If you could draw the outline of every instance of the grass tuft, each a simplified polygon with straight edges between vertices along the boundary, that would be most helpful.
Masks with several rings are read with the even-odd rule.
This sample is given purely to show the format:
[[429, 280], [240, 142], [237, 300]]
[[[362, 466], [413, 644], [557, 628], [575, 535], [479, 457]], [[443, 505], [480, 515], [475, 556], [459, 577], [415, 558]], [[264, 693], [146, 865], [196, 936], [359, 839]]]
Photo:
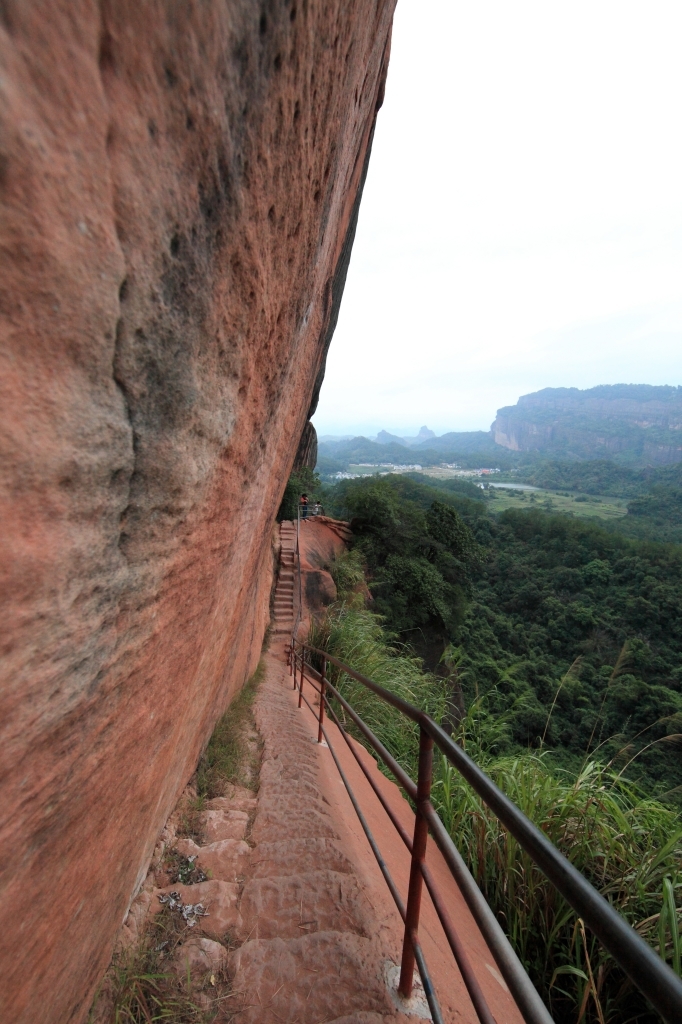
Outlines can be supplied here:
[[88, 1020], [88, 1024], [147, 1024], [161, 1022], [168, 1024], [207, 1024], [214, 1020], [221, 999], [227, 990], [228, 982], [226, 977], [207, 977], [198, 983], [179, 977], [170, 964], [176, 951], [191, 932], [165, 907], [156, 917], [152, 926], [148, 928], [144, 942], [115, 956], [95, 999]]
[[201, 845], [204, 841], [202, 812], [204, 810], [205, 798], [202, 794], [193, 798], [187, 799], [182, 807], [177, 832], [178, 837], [182, 837], [190, 839]]
[[218, 722], [197, 770], [197, 788], [199, 801], [228, 795], [230, 785], [238, 785], [253, 789], [257, 786], [258, 770], [258, 759], [249, 742], [249, 735], [252, 719], [252, 708], [257, 689], [263, 677], [265, 665], [262, 660], [255, 671]]

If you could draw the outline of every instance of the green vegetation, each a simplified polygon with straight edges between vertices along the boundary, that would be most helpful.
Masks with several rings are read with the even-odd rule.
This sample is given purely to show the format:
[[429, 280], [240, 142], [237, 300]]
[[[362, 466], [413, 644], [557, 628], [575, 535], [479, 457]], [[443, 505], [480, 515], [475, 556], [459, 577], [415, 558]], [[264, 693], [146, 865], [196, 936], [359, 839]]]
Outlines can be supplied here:
[[451, 632], [462, 615], [473, 567], [478, 556], [473, 534], [452, 505], [453, 498], [443, 492], [443, 501], [431, 501], [426, 508], [404, 497], [419, 491], [420, 485], [400, 477], [346, 482], [336, 489], [334, 500], [342, 502], [357, 540], [357, 548], [371, 568], [371, 581], [378, 611], [386, 616], [392, 628], [401, 633], [418, 628]]
[[[679, 973], [682, 956], [682, 822], [682, 543], [682, 465], [638, 471], [608, 462], [567, 464], [534, 458], [514, 475], [546, 490], [538, 492], [482, 491], [468, 482], [409, 474], [340, 482], [323, 497], [329, 512], [350, 521], [354, 535], [353, 550], [333, 567], [340, 598], [316, 639], [344, 660], [437, 717], [501, 787]], [[441, 760], [433, 792], [440, 814], [559, 1024], [654, 1024], [656, 1017], [595, 940], [456, 773]], [[413, 776], [416, 771], [416, 730], [355, 683], [335, 676], [351, 702]], [[359, 597], [361, 565], [374, 600], [369, 611]]]
[[299, 501], [301, 494], [306, 493], [311, 501], [316, 499], [320, 493], [320, 479], [318, 475], [307, 467], [292, 472], [285, 489], [277, 516], [277, 522], [297, 519]]
[[[508, 725], [506, 744], [498, 752], [509, 754], [530, 747], [551, 749], [550, 762], [577, 772], [585, 757], [599, 745], [599, 756], [658, 796], [675, 800], [682, 784], [678, 741], [682, 728], [682, 548], [634, 540], [593, 522], [532, 508], [491, 515], [486, 505], [401, 476], [342, 482], [326, 497], [327, 504], [352, 523], [356, 551], [363, 557], [376, 608], [390, 630], [414, 647], [429, 667], [435, 668], [445, 648], [450, 644], [467, 703], [485, 694], [492, 714]], [[435, 519], [444, 514], [453, 524], [453, 533], [442, 532]]]
[[634, 500], [628, 505], [627, 532], [631, 535], [642, 538], [653, 537], [663, 541], [682, 543], [682, 487], [668, 486], [664, 484], [655, 484], [649, 492]]
[[[404, 699], [426, 711], [439, 721], [444, 717], [447, 707], [447, 685], [445, 680], [423, 672], [420, 660], [404, 648], [396, 645], [394, 637], [384, 631], [378, 618], [353, 602], [342, 602], [330, 610], [322, 625], [312, 627], [310, 643], [337, 656], [360, 672]], [[406, 771], [416, 778], [418, 743], [418, 727], [410, 720], [398, 714], [386, 703], [378, 699], [360, 684], [330, 665], [328, 669], [330, 682], [338, 686], [356, 711], [379, 736]], [[344, 725], [348, 725], [343, 709], [339, 707], [338, 714]]]
[[588, 517], [608, 520], [625, 516], [629, 510], [624, 499], [589, 496], [582, 494], [575, 495], [541, 490], [531, 492], [496, 486], [488, 489], [488, 507], [491, 512], [498, 513], [510, 508], [519, 509], [538, 507], [546, 511], [583, 517]]
[[360, 552], [356, 550], [350, 550], [344, 552], [336, 558], [330, 567], [331, 574], [337, 589], [337, 593], [350, 594], [361, 584], [363, 584], [365, 579], [364, 575], [363, 562]]
[[[680, 912], [675, 905], [682, 887], [682, 843], [677, 812], [644, 797], [615, 773], [590, 760], [576, 775], [550, 767], [546, 755], [525, 751], [509, 757], [495, 753], [509, 742], [509, 725], [492, 712], [485, 697], [478, 697], [461, 720], [454, 735], [494, 780], [679, 972], [680, 948]], [[558, 1023], [571, 1024], [578, 1020], [596, 1024], [654, 1024], [656, 1018], [607, 954], [472, 791], [462, 784], [444, 758], [437, 758], [433, 796], [437, 809]], [[415, 658], [382, 628], [380, 619], [365, 609], [348, 588], [342, 588], [339, 601], [310, 640], [442, 721], [448, 721], [449, 688], [454, 680], [424, 672]], [[335, 668], [329, 677], [412, 777], [416, 777], [418, 738], [415, 725]]]
[[561, 490], [578, 491], [586, 494], [631, 497], [640, 493], [647, 487], [648, 475], [653, 471], [638, 471], [621, 466], [610, 460], [575, 461], [571, 462], [544, 459], [536, 462], [532, 468], [520, 472], [519, 480], [549, 490]]
[[618, 523], [617, 532], [640, 539], [653, 539], [665, 542], [682, 543], [682, 463], [662, 467], [637, 470], [627, 468], [606, 460], [571, 462], [537, 460], [529, 467], [522, 467], [513, 478], [546, 490], [564, 492], [580, 492], [574, 501], [580, 501], [588, 497], [606, 505], [605, 497], [615, 498], [618, 505], [627, 505], [627, 515]]
[[[200, 984], [189, 977], [180, 977], [174, 969], [173, 958], [187, 936], [187, 930], [181, 918], [164, 907], [155, 917], [141, 944], [116, 955], [99, 989], [88, 1018], [89, 1024], [149, 1024], [154, 1021], [169, 1024], [207, 1024], [215, 1019], [222, 998], [229, 989], [228, 977], [222, 973], [205, 978]], [[210, 1004], [210, 1008], [200, 1008], [199, 1001]]]
[[[485, 730], [479, 720], [484, 707], [476, 705], [462, 724], [459, 738], [485, 770], [500, 787], [656, 950], [679, 970], [680, 912], [676, 905], [682, 894], [682, 844], [679, 818], [674, 811], [646, 798], [616, 774], [595, 762], [587, 762], [577, 775], [552, 768], [543, 755], [485, 756]], [[481, 800], [459, 781], [453, 768], [443, 763], [435, 794], [440, 814], [491, 906], [495, 909], [509, 937], [557, 1022], [583, 1020], [617, 1024], [658, 1020], [624, 978], [623, 973]], [[672, 915], [666, 911], [672, 895]]]
[[253, 780], [258, 777], [254, 767], [254, 757], [249, 751], [248, 733], [252, 715], [252, 705], [264, 671], [264, 664], [262, 660], [253, 674], [218, 722], [205, 751], [200, 760], [197, 771], [197, 788], [199, 801], [227, 795], [228, 785], [233, 784], [253, 788]]
[[[544, 513], [507, 511], [491, 524], [484, 569], [476, 584], [466, 619], [455, 638], [466, 694], [487, 693], [492, 711], [508, 719], [513, 741], [523, 745], [552, 747], [557, 762], [577, 769], [582, 758], [600, 744], [600, 756], [637, 778], [653, 793], [664, 795], [682, 784], [682, 770], [677, 745], [682, 728], [682, 550], [629, 540], [589, 523]], [[553, 715], [545, 732], [545, 724], [551, 707]]]
[[480, 502], [484, 499], [485, 495], [480, 486], [466, 479], [449, 477], [450, 478], [435, 477], [421, 473], [414, 472], [406, 474], [407, 478], [417, 483], [421, 483], [433, 488], [437, 488], [450, 494], [468, 498], [474, 501]]

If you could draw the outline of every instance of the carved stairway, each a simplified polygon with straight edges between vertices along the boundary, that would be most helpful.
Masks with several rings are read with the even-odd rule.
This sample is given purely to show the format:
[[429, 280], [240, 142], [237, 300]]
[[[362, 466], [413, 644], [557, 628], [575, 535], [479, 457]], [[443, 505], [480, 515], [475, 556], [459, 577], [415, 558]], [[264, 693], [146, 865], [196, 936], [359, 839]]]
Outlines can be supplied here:
[[290, 637], [294, 623], [294, 573], [296, 542], [296, 528], [294, 522], [285, 521], [280, 524], [280, 538], [281, 548], [279, 568], [274, 600], [273, 619], [273, 635]]

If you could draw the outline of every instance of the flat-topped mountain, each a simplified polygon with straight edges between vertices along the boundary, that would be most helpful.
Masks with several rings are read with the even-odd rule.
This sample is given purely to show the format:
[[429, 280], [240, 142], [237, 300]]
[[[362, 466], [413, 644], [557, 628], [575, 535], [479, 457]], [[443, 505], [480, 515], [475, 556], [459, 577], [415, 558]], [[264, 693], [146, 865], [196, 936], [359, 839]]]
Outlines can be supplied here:
[[536, 451], [568, 458], [613, 458], [620, 462], [660, 465], [682, 461], [682, 387], [616, 384], [599, 386], [584, 391], [574, 388], [548, 388], [521, 397], [516, 405], [499, 409], [491, 430], [496, 444], [515, 451]]

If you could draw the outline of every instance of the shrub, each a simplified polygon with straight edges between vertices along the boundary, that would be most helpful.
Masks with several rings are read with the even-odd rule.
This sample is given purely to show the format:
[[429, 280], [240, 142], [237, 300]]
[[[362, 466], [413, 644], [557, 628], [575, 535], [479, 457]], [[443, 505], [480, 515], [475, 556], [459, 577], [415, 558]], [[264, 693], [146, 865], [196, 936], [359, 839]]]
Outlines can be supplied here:
[[353, 592], [355, 588], [364, 583], [365, 579], [361, 554], [358, 550], [344, 551], [335, 558], [330, 567], [330, 572], [336, 586], [338, 597], [341, 598]]

